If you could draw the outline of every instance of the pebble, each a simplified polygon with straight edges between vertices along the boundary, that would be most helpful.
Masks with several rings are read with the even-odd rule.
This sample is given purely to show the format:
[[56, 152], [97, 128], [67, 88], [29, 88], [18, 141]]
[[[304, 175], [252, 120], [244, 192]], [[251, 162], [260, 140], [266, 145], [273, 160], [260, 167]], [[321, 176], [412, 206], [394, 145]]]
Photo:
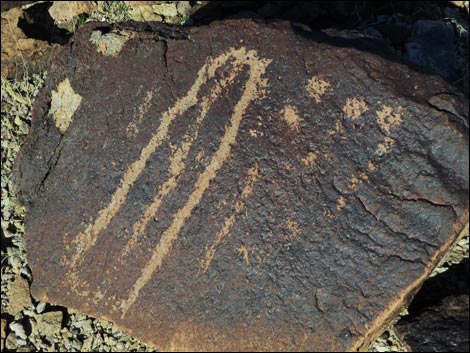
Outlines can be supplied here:
[[17, 339], [14, 333], [10, 333], [7, 337], [5, 341], [5, 347], [10, 350], [16, 350], [18, 346], [17, 343]]

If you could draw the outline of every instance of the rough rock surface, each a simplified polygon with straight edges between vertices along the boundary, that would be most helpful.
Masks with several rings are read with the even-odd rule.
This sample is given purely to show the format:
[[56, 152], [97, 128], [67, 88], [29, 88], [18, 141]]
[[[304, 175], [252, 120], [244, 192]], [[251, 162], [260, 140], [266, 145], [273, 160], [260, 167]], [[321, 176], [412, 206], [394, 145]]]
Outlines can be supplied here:
[[18, 275], [14, 281], [11, 286], [11, 296], [8, 308], [7, 309], [10, 314], [13, 315], [17, 314], [20, 311], [32, 305], [32, 302], [29, 289], [29, 284], [27, 280]]
[[469, 351], [469, 291], [470, 287], [469, 278], [469, 260], [467, 255], [460, 263], [452, 266], [448, 270], [428, 279], [413, 300], [408, 308], [409, 314], [401, 319], [395, 326], [396, 333], [412, 352], [442, 352], [451, 351], [458, 352]]
[[396, 330], [413, 352], [468, 352], [470, 343], [469, 336], [469, 294], [445, 297], [438, 305], [424, 309], [421, 313], [410, 320], [404, 321], [397, 325]]
[[[122, 328], [164, 350], [325, 350], [364, 349], [411, 298], [468, 219], [468, 101], [435, 76], [427, 76], [405, 66], [376, 41], [345, 32], [312, 33], [286, 22], [263, 23], [246, 20], [232, 20], [192, 29], [146, 24], [123, 24], [113, 27], [90, 23], [82, 27], [52, 64], [48, 84], [36, 102], [31, 132], [19, 158], [15, 171], [18, 190], [28, 207], [25, 233], [33, 275], [32, 296], [114, 321]], [[80, 104], [61, 109], [58, 100]], [[66, 111], [66, 123], [57, 115], [57, 111]], [[52, 96], [56, 96], [55, 109], [50, 111]]]
[[49, 57], [49, 53], [54, 46], [45, 41], [29, 38], [18, 26], [18, 22], [25, 16], [21, 8], [14, 8], [1, 13], [1, 37], [2, 41], [1, 50], [1, 76], [12, 77], [19, 72], [27, 70], [32, 71], [38, 70], [38, 68], [44, 68]]

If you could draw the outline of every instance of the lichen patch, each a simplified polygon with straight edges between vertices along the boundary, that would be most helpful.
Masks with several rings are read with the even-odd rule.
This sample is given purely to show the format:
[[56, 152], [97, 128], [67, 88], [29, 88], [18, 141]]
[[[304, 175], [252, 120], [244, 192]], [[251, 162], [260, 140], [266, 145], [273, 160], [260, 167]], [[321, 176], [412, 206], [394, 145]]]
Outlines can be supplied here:
[[118, 32], [113, 32], [104, 34], [103, 35], [101, 31], [97, 30], [92, 32], [90, 36], [90, 41], [97, 46], [98, 53], [108, 56], [115, 56], [121, 51], [125, 44], [133, 35], [131, 32], [124, 31]]
[[73, 115], [78, 108], [81, 102], [82, 98], [79, 94], [75, 93], [75, 92], [71, 86], [68, 78], [67, 78], [59, 84], [56, 91], [52, 90], [51, 105], [49, 112], [53, 117], [56, 126], [60, 131], [63, 135], [65, 133], [73, 119]]

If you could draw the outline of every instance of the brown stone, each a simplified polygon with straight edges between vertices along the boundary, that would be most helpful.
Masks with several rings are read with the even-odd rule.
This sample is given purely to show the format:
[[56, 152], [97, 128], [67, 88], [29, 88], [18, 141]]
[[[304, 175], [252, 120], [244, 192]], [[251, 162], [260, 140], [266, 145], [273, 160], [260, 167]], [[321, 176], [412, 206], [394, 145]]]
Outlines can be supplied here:
[[10, 288], [9, 303], [7, 310], [11, 315], [16, 315], [20, 311], [32, 305], [32, 302], [30, 292], [30, 288], [29, 284], [27, 280], [18, 275], [12, 283]]
[[154, 24], [122, 24], [107, 28], [103, 24], [85, 23], [51, 67], [48, 82], [36, 101], [31, 132], [20, 154], [15, 173], [19, 193], [28, 206], [25, 237], [33, 275], [32, 294], [40, 300], [67, 306], [114, 322], [121, 328], [163, 350], [363, 350], [410, 300], [468, 220], [468, 101], [439, 78], [414, 71], [388, 52], [381, 43], [347, 32], [310, 32], [286, 22], [261, 22], [233, 20], [190, 29]]
[[52, 51], [51, 50], [55, 45], [42, 40], [28, 38], [18, 25], [19, 20], [24, 16], [23, 10], [17, 7], [1, 13], [1, 38], [2, 42], [1, 49], [1, 76], [10, 78], [26, 73], [40, 70], [44, 68], [49, 57]]

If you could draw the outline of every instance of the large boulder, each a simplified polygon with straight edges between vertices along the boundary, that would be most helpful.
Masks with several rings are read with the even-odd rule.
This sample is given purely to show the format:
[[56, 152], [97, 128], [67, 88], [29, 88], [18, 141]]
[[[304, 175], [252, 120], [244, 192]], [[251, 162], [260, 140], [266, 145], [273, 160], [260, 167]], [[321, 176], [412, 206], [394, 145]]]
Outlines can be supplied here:
[[287, 22], [257, 22], [249, 20], [231, 20], [191, 29], [155, 24], [123, 24], [112, 26], [90, 22], [81, 28], [51, 65], [48, 83], [35, 103], [32, 129], [15, 167], [18, 192], [27, 205], [26, 232], [28, 259], [33, 271], [32, 294], [38, 299], [66, 306], [113, 321], [121, 328], [163, 350], [364, 350], [417, 291], [468, 219], [469, 174], [468, 101], [439, 78], [412, 70], [389, 52], [380, 42], [353, 33], [329, 31], [314, 33]]

